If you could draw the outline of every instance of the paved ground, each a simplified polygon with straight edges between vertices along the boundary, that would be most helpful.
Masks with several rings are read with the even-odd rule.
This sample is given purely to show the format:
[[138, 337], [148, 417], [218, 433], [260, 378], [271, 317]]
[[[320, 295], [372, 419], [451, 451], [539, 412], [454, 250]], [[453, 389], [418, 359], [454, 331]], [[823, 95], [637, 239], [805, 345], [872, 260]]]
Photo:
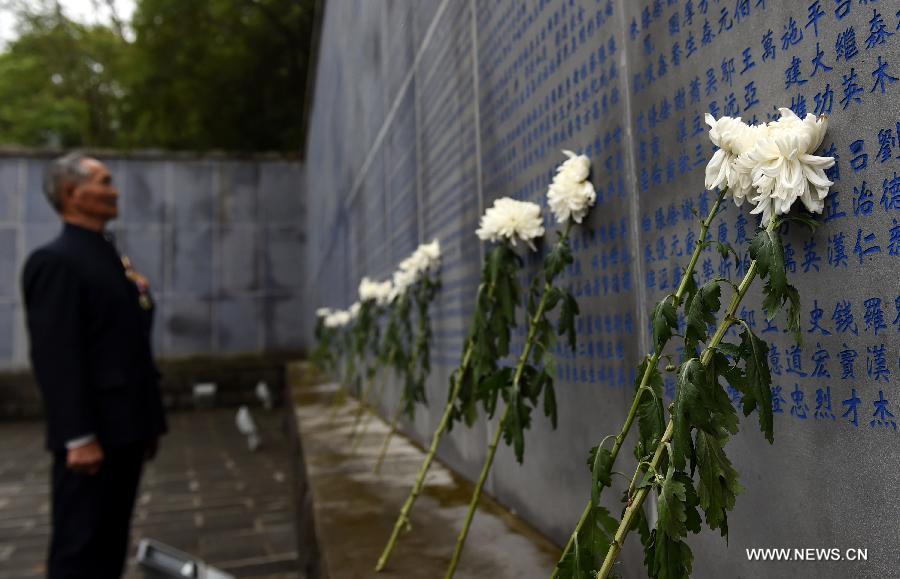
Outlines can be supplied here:
[[[330, 579], [354, 579], [376, 576], [373, 570], [424, 457], [424, 452], [403, 435], [392, 437], [387, 456], [378, 475], [373, 468], [390, 427], [372, 414], [354, 431], [358, 405], [351, 399], [333, 415], [332, 401], [337, 386], [333, 384], [309, 384], [295, 389], [296, 412], [306, 464], [306, 475], [314, 500], [315, 524], [320, 553]], [[436, 461], [430, 469], [426, 485], [411, 514], [411, 532], [404, 533], [389, 563], [380, 577], [387, 579], [432, 579], [444, 575], [473, 490], [472, 485]], [[457, 579], [544, 579], [549, 576], [561, 552], [557, 547], [484, 494], [456, 575]], [[350, 434], [357, 431], [355, 450]]]
[[[253, 454], [234, 427], [234, 410], [208, 410], [170, 415], [170, 433], [164, 440], [159, 457], [146, 468], [131, 533], [134, 545], [143, 537], [153, 538], [200, 557], [235, 576], [272, 579], [298, 578], [288, 447], [283, 428], [282, 411], [252, 411], [264, 437], [264, 446]], [[49, 525], [48, 456], [42, 447], [42, 425], [38, 423], [0, 423], [0, 579], [23, 579], [43, 576]], [[131, 564], [128, 579], [143, 577]]]

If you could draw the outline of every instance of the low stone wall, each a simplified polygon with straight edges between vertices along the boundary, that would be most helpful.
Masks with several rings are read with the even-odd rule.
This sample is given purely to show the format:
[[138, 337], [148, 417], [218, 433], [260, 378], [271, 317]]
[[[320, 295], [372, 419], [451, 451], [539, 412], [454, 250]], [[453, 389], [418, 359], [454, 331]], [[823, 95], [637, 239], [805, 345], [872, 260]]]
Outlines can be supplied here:
[[[301, 352], [286, 352], [261, 355], [215, 356], [200, 356], [176, 359], [162, 359], [157, 362], [163, 375], [161, 386], [166, 407], [175, 410], [194, 408], [193, 387], [196, 383], [211, 382], [217, 384], [217, 393], [214, 402], [216, 406], [235, 407], [244, 404], [259, 405], [255, 390], [258, 381], [265, 381], [277, 407], [284, 401], [286, 363], [301, 357]], [[42, 416], [42, 406], [38, 387], [30, 371], [0, 372], [0, 419], [34, 419]]]

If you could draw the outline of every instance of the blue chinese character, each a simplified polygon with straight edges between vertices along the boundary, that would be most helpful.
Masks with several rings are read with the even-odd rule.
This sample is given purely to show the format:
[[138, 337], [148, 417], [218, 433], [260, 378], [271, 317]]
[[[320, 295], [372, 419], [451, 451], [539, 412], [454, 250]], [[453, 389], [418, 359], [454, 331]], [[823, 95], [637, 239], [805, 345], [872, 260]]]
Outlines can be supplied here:
[[893, 130], [890, 128], [879, 130], [878, 136], [879, 146], [879, 151], [876, 157], [883, 163], [892, 158], [892, 148], [897, 146], [897, 141], [893, 134]]
[[740, 73], [742, 75], [746, 72], [752, 68], [756, 66], [751, 53], [751, 49], [752, 48], [748, 47], [743, 50], [742, 55], [743, 61], [743, 67]]
[[692, 25], [694, 13], [692, 0], [687, 0], [685, 4], [684, 11], [684, 22], [686, 26]]
[[792, 59], [791, 64], [785, 71], [785, 89], [786, 89], [793, 85], [802, 85], [808, 81], [800, 76], [802, 73], [800, 69], [801, 60], [795, 56]]
[[891, 179], [885, 179], [883, 182], [883, 192], [881, 197], [880, 204], [884, 207], [885, 211], [894, 210], [900, 210], [900, 179], [895, 171]]
[[704, 21], [701, 38], [701, 45], [706, 46], [710, 44], [715, 37], [715, 34], [713, 33], [708, 19]]
[[874, 402], [875, 411], [872, 413], [873, 418], [870, 422], [870, 428], [881, 427], [890, 428], [895, 432], [897, 429], [897, 423], [893, 420], [894, 416], [887, 408], [889, 401], [884, 398], [883, 390], [879, 390], [879, 399]]
[[733, 84], [733, 77], [735, 73], [736, 69], [735, 70], [734, 58], [728, 59], [723, 59], [721, 66], [722, 74], [722, 81], [726, 83], [730, 86], [734, 85]]
[[817, 305], [817, 300], [814, 300], [814, 306], [810, 313], [810, 324], [811, 326], [807, 333], [814, 333], [817, 329], [821, 335], [826, 336], [831, 334], [831, 332], [821, 326], [820, 323], [824, 315], [824, 310]]
[[772, 345], [769, 350], [769, 355], [768, 353], [769, 360], [770, 372], [775, 375], [782, 376], [782, 371], [780, 357], [780, 353], [778, 349], [775, 345]]
[[803, 118], [807, 115], [807, 108], [806, 99], [804, 95], [798, 93], [796, 96], [792, 97], [792, 99], [789, 107], [798, 117]]
[[755, 81], [750, 81], [745, 87], [745, 93], [744, 97], [745, 101], [745, 111], [760, 102], [757, 97], [757, 90], [755, 86]]
[[886, 348], [884, 344], [876, 346], [871, 346], [867, 347], [868, 356], [867, 357], [867, 373], [870, 379], [877, 381], [890, 382], [890, 371], [887, 364], [886, 357]]
[[733, 21], [730, 16], [730, 12], [727, 7], [722, 7], [720, 14], [719, 23], [719, 33], [726, 31], [731, 30], [733, 26]]
[[853, 211], [855, 216], [866, 215], [870, 215], [874, 207], [873, 192], [868, 188], [865, 180], [863, 180], [859, 187], [854, 187], [853, 192], [854, 196], [853, 203]]
[[723, 111], [724, 115], [733, 117], [737, 116], [740, 112], [740, 108], [736, 101], [735, 93], [730, 93], [726, 98], [725, 106]]
[[830, 83], [827, 83], [823, 91], [817, 93], [814, 97], [815, 105], [814, 112], [817, 116], [821, 116], [831, 114], [833, 103], [834, 93], [830, 86]]
[[830, 354], [820, 346], [822, 345], [818, 343], [816, 345], [817, 349], [812, 358], [813, 363], [814, 361], [815, 366], [811, 374], [812, 377], [830, 377], [826, 364], [830, 358]]
[[776, 58], [776, 51], [773, 36], [773, 32], [770, 28], [762, 37], [762, 44], [763, 52], [762, 61], [764, 62], [770, 59], [773, 60]]
[[773, 413], [782, 413], [784, 412], [781, 405], [786, 403], [786, 401], [782, 395], [782, 386], [776, 385], [771, 387], [772, 409]]
[[885, 85], [886, 80], [890, 86], [899, 79], [887, 73], [886, 68], [887, 70], [888, 63], [882, 61], [880, 54], [877, 58], [878, 62], [878, 67], [871, 74], [875, 81], [875, 83], [869, 92], [874, 92], [876, 88], [880, 88], [881, 94], [885, 94], [886, 90]]
[[796, 273], [796, 263], [794, 259], [793, 260], [794, 251], [791, 243], [786, 243], [784, 247], [785, 262], [785, 266], [788, 271], [792, 273]]
[[881, 249], [880, 245], [875, 244], [876, 238], [875, 233], [870, 233], [864, 236], [861, 229], [858, 229], [857, 238], [854, 248], [854, 252], [858, 257], [860, 265], [864, 263], [864, 258], [870, 254], [880, 253]]
[[849, 331], [855, 335], [858, 335], [858, 326], [856, 325], [852, 311], [852, 305], [848, 300], [843, 300], [836, 303], [832, 319], [835, 323], [835, 330], [839, 333], [845, 333]]
[[781, 38], [782, 42], [782, 48], [786, 51], [791, 46], [798, 44], [803, 38], [803, 33], [798, 27], [796, 22], [793, 17], [789, 17], [789, 22], [784, 26], [785, 30]]
[[836, 5], [835, 14], [838, 20], [841, 20], [849, 13], [851, 0], [834, 0]]
[[[823, 153], [823, 156], [833, 157], [835, 161], [834, 165], [830, 168], [825, 170], [826, 177], [833, 181], [840, 181], [840, 173], [839, 162], [840, 156], [837, 150], [836, 145], [833, 141]], [[834, 207], [836, 208], [838, 204], [837, 200], [838, 192], [834, 192], [828, 199], [833, 199]], [[826, 218], [826, 222], [830, 219], [837, 218], [835, 217], [830, 217], [830, 213]], [[844, 217], [845, 215], [842, 211], [839, 217]], [[828, 202], [826, 199], [826, 205]]]
[[840, 101], [842, 104], [845, 111], [853, 100], [853, 102], [861, 103], [862, 99], [858, 96], [865, 91], [856, 81], [858, 79], [854, 68], [851, 68], [849, 75], [842, 75], [843, 97]]
[[855, 379], [855, 362], [858, 356], [858, 352], [850, 347], [844, 342], [842, 345], [844, 349], [839, 352], [839, 361], [841, 365], [842, 372], [841, 379]]
[[705, 283], [712, 279], [715, 274], [711, 259], [705, 258], [702, 265], [704, 282]]
[[873, 15], [870, 21], [870, 34], [866, 41], [866, 46], [867, 50], [877, 45], [886, 43], [888, 35], [892, 37], [893, 33], [887, 31], [886, 26], [882, 17], [875, 8], [873, 11]]
[[811, 268], [815, 268], [818, 273], [819, 269], [818, 263], [822, 258], [818, 256], [815, 250], [816, 243], [814, 239], [810, 239], [804, 243], [804, 255], [802, 265], [804, 273], [808, 273]]
[[814, 70], [810, 76], [814, 77], [819, 69], [821, 69], [825, 72], [831, 71], [833, 67], [827, 65], [821, 60], [824, 56], [824, 51], [821, 50], [818, 41], [816, 47], [816, 56], [812, 59], [812, 63], [814, 66]]
[[705, 94], [709, 96], [715, 93], [717, 89], [717, 78], [714, 69], [708, 68], [706, 75], [707, 78]]
[[[842, 414], [842, 418], [848, 418], [848, 421], [858, 428], [858, 407], [861, 403], [861, 399], [857, 396], [857, 392], [855, 388], [853, 388], [849, 399], [842, 401], [842, 405], [847, 407], [847, 410]], [[852, 419], [847, 417], [852, 413]]]
[[842, 60], [849, 61], [853, 58], [858, 55], [858, 50], [855, 33], [855, 29], [851, 25], [845, 31], [838, 33], [835, 46], [836, 60]]
[[786, 355], [787, 369], [786, 367], [785, 372], [792, 373], [804, 378], [808, 375], [802, 369], [802, 350], [800, 344], [794, 344], [785, 351]]
[[889, 255], [894, 256], [900, 256], [900, 225], [896, 219], [893, 219], [893, 224], [890, 230], [890, 238], [888, 248]]
[[794, 403], [790, 411], [791, 415], [799, 419], [805, 420], [809, 417], [807, 415], [809, 408], [804, 402], [804, 392], [799, 388], [799, 384], [795, 384], [795, 389], [791, 392], [791, 397]]
[[849, 146], [850, 151], [856, 156], [851, 158], [851, 168], [857, 173], [863, 170], [867, 167], [868, 158], [868, 154], [864, 152], [865, 142], [861, 138], [852, 142]]
[[848, 266], [848, 257], [845, 250], [844, 239], [844, 233], [842, 232], [828, 238], [828, 264], [836, 268], [840, 266], [847, 268]]
[[818, 37], [818, 20], [825, 16], [825, 12], [821, 8], [819, 0], [814, 0], [808, 8], [808, 21], [804, 28], [808, 28], [813, 25], [815, 36]]
[[877, 336], [879, 330], [887, 329], [881, 304], [881, 299], [877, 297], [872, 297], [864, 301], [865, 311], [864, 315], [865, 331], [872, 329], [873, 333]]
[[835, 416], [832, 411], [832, 404], [830, 386], [823, 389], [822, 388], [816, 389], [816, 409], [814, 414], [815, 419], [820, 420], [828, 419], [835, 420]]
[[895, 309], [897, 313], [895, 318], [892, 323], [893, 325], [897, 326], [898, 333], [900, 330], [900, 296], [895, 297]]

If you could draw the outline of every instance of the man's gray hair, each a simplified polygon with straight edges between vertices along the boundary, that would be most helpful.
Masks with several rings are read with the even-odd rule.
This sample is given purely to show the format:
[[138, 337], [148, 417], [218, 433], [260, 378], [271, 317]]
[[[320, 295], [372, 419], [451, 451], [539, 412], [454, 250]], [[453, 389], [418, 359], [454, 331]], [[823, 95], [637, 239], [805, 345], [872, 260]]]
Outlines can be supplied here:
[[79, 152], [71, 152], [52, 161], [44, 176], [43, 191], [49, 202], [59, 214], [62, 209], [62, 192], [64, 184], [68, 182], [81, 183], [90, 176], [90, 172], [84, 168], [83, 162], [91, 157]]

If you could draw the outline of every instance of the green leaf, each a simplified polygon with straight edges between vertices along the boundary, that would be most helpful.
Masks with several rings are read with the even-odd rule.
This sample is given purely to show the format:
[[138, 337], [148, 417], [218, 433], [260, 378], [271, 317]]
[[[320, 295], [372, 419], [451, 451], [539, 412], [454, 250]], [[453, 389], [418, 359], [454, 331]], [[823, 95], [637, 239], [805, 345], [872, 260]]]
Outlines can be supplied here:
[[798, 344], [801, 343], [800, 306], [800, 298], [798, 290], [792, 285], [788, 284], [785, 292], [789, 305], [787, 316], [788, 322], [787, 329], [794, 334], [795, 340]]
[[771, 321], [775, 316], [779, 308], [786, 298], [785, 294], [788, 285], [785, 266], [784, 253], [780, 235], [774, 230], [763, 229], [759, 231], [750, 244], [749, 251], [752, 258], [757, 262], [757, 266], [760, 276], [767, 280], [763, 289], [764, 297], [763, 306], [767, 314], [767, 319]]
[[[718, 280], [712, 280], [701, 287], [693, 298], [685, 304], [687, 325], [685, 336], [686, 343], [695, 345], [706, 340], [708, 335], [707, 330], [709, 325], [716, 322], [716, 313], [720, 309], [721, 288]], [[693, 351], [694, 347], [686, 347], [686, 351]]]
[[591, 448], [588, 461], [588, 465], [591, 470], [592, 475], [591, 494], [591, 505], [598, 505], [600, 493], [603, 487], [611, 487], [611, 472], [613, 463], [610, 451], [600, 446], [596, 446]]
[[736, 267], [740, 262], [740, 257], [734, 248], [730, 244], [720, 241], [716, 241], [717, 249], [723, 260], [727, 260], [730, 253], [734, 256]]
[[727, 513], [734, 508], [736, 495], [740, 493], [742, 489], [738, 481], [738, 475], [724, 452], [722, 439], [699, 430], [696, 435], [696, 458], [699, 475], [699, 499], [700, 505], [706, 515], [706, 522], [711, 529], [720, 529], [722, 536], [727, 537], [728, 532], [727, 519]]
[[555, 392], [553, 381], [545, 372], [542, 379], [544, 382], [544, 400], [543, 398], [544, 412], [545, 416], [550, 418], [553, 430], [557, 428], [557, 408]]
[[576, 352], [576, 341], [575, 318], [579, 313], [579, 307], [576, 299], [568, 292], [564, 292], [562, 306], [559, 318], [559, 335], [566, 334], [568, 339], [569, 346], [572, 352]]
[[751, 332], [746, 324], [740, 335], [741, 341], [741, 352], [745, 367], [746, 382], [732, 385], [742, 393], [742, 402], [744, 415], [748, 416], [756, 408], [760, 427], [766, 438], [772, 444], [774, 440], [773, 427], [773, 415], [771, 399], [771, 376], [768, 361], [768, 348], [767, 343]]
[[685, 473], [676, 471], [674, 465], [670, 465], [658, 497], [658, 522], [657, 527], [670, 537], [674, 539], [686, 536], [688, 531], [699, 532], [700, 528], [700, 516], [696, 509], [699, 501], [694, 490], [692, 481]]
[[722, 353], [715, 352], [707, 368], [695, 357], [684, 362], [679, 370], [677, 389], [672, 418], [673, 420], [672, 457], [674, 465], [679, 469], [684, 469], [687, 458], [695, 456], [691, 432], [695, 428], [716, 436], [736, 432], [738, 423], [734, 407], [717, 378], [728, 369], [728, 362]]
[[[649, 390], [645, 390], [639, 394], [640, 398], [637, 409], [637, 416], [639, 431], [639, 439], [636, 450], [639, 455], [635, 457], [640, 460], [646, 455], [650, 453], [662, 436], [665, 426], [665, 420], [663, 404], [663, 380], [658, 368], [655, 366], [649, 370], [649, 375], [645, 385]], [[646, 356], [638, 371], [638, 378], [635, 385], [636, 389], [640, 387], [640, 382], [652, 357]]]
[[651, 316], [653, 329], [653, 340], [654, 346], [657, 352], [662, 351], [665, 344], [672, 336], [673, 331], [677, 330], [677, 313], [674, 301], [674, 296], [668, 295], [656, 305]]
[[591, 509], [586, 519], [581, 532], [576, 535], [574, 546], [558, 564], [558, 578], [563, 579], [593, 579], [608, 551], [614, 535], [617, 530], [619, 521], [611, 516], [608, 510], [600, 505]]
[[691, 576], [693, 556], [688, 545], [682, 541], [670, 537], [665, 533], [653, 531], [649, 546], [645, 552], [645, 564], [649, 563], [648, 568], [649, 576], [653, 579], [686, 579]]

